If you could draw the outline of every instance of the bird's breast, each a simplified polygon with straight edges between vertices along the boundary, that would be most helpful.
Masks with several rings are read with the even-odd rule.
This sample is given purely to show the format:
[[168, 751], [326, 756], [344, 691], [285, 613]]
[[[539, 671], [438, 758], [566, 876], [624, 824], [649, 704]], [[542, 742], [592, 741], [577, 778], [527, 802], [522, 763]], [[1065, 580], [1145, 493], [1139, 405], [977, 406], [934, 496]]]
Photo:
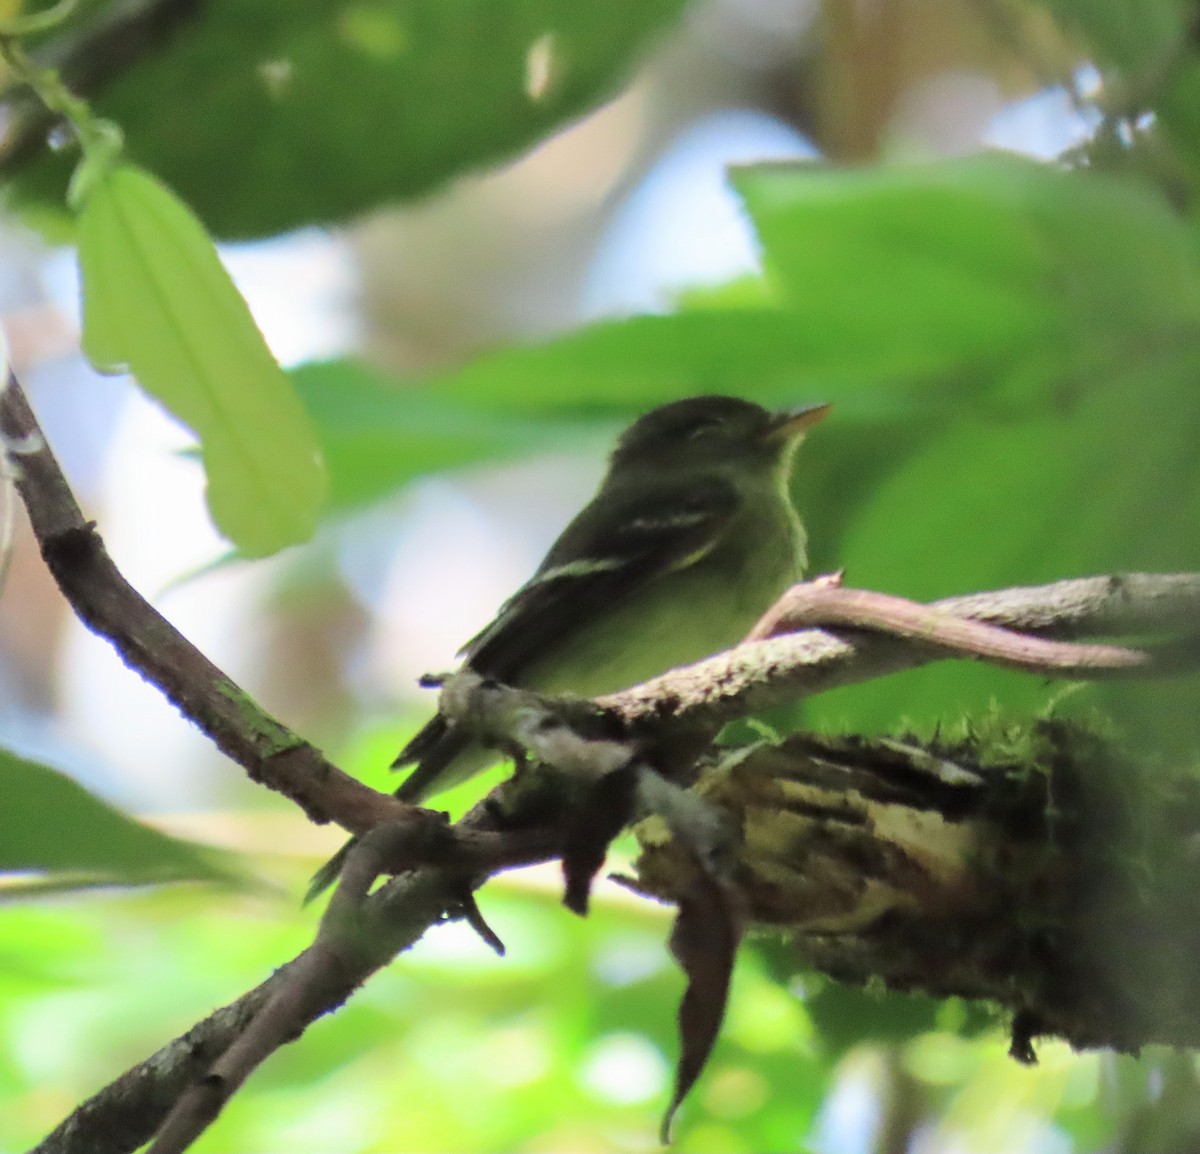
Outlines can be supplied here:
[[[738, 644], [783, 590], [800, 578], [803, 567], [803, 540], [800, 525], [773, 519], [772, 523], [744, 526], [749, 533], [730, 532], [711, 552], [687, 568], [667, 574], [586, 620], [573, 621], [570, 634], [520, 680], [539, 692], [594, 696], [618, 691], [679, 666], [688, 665]], [[770, 512], [750, 509], [748, 515], [770, 516]], [[747, 541], [755, 542], [752, 548], [741, 547]]]

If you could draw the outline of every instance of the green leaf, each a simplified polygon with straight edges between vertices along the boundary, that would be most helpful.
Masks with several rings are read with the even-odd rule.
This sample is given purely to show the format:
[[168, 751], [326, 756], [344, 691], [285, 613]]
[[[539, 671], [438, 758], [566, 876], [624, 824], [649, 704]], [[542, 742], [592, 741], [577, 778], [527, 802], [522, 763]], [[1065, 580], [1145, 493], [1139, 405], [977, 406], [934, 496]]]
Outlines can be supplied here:
[[[427, 192], [456, 175], [507, 158], [613, 94], [628, 75], [638, 54], [681, 12], [686, 0], [608, 0], [600, 5], [567, 0], [348, 0], [210, 0], [93, 98], [94, 111], [121, 124], [130, 155], [175, 187], [219, 238], [261, 237], [310, 224], [342, 221], [381, 205]], [[61, 203], [70, 161], [44, 151], [16, 183], [20, 200]]]
[[1200, 54], [1193, 51], [1181, 56], [1156, 97], [1155, 108], [1157, 135], [1169, 143], [1175, 156], [1186, 169], [1192, 190], [1200, 183]]
[[861, 364], [873, 358], [883, 371], [941, 372], [969, 357], [994, 356], [1017, 341], [1042, 340], [1047, 325], [1031, 286], [1044, 276], [1044, 256], [1018, 207], [998, 203], [990, 182], [964, 187], [944, 165], [910, 169], [838, 172], [811, 165], [783, 165], [737, 170], [732, 177], [748, 208], [765, 250], [766, 265], [785, 307], [798, 313], [820, 342], [831, 350], [850, 347]]
[[919, 372], [955, 385], [959, 404], [974, 391], [961, 386], [1004, 386], [1006, 401], [1046, 403], [1048, 386], [1061, 386], [1131, 351], [1143, 356], [1148, 338], [1180, 340], [1179, 326], [1195, 327], [1200, 317], [1200, 284], [1195, 239], [1182, 221], [1151, 189], [1094, 174], [1070, 173], [1010, 156], [996, 155], [932, 164], [844, 172], [797, 164], [759, 166], [736, 171], [733, 179], [754, 220], [781, 303], [809, 330], [823, 360], [834, 364], [841, 349], [846, 370], [908, 378]]
[[1045, 0], [1046, 6], [1064, 29], [1080, 34], [1101, 65], [1115, 65], [1131, 72], [1141, 71], [1160, 65], [1186, 33], [1190, 16], [1189, 0]]
[[[877, 375], [849, 371], [846, 350], [832, 351], [833, 361], [818, 355], [811, 331], [780, 310], [737, 309], [668, 316], [637, 317], [582, 329], [542, 345], [510, 347], [482, 357], [450, 373], [423, 380], [400, 379], [351, 360], [306, 365], [293, 371], [293, 379], [315, 422], [329, 467], [335, 504], [350, 505], [376, 500], [422, 472], [459, 467], [524, 452], [562, 447], [564, 440], [600, 430], [609, 438], [631, 417], [668, 400], [703, 392], [735, 393], [771, 405], [786, 406], [812, 401], [835, 401], [840, 416], [850, 413], [912, 423], [907, 408], [914, 394], [926, 388], [922, 378], [882, 385]], [[886, 460], [886, 443], [872, 460]]]
[[[0, 809], [0, 871], [34, 874], [27, 884], [33, 893], [50, 887], [73, 889], [101, 883], [137, 884], [184, 880], [229, 880], [231, 872], [221, 867], [213, 850], [165, 835], [131, 818], [89, 792], [61, 772], [0, 749], [0, 794], [5, 800]], [[0, 894], [21, 893], [23, 886], [9, 883], [0, 888]]]
[[[1200, 437], [1197, 338], [1200, 333], [1200, 265], [1193, 231], [1150, 189], [1091, 173], [1073, 173], [999, 156], [879, 171], [835, 172], [795, 165], [745, 169], [735, 177], [758, 228], [779, 302], [825, 343], [821, 359], [833, 365], [841, 348], [847, 378], [882, 367], [910, 422], [862, 408], [843, 439], [844, 465], [826, 457], [825, 470], [804, 487], [818, 498], [812, 523], [815, 563], [845, 566], [849, 583], [922, 598], [1124, 570], [1194, 569], [1200, 564], [1200, 482], [1194, 448]], [[945, 664], [816, 698], [805, 717], [836, 729], [881, 731], [987, 709], [993, 700], [1028, 713], [1040, 710], [1058, 689], [1033, 678], [962, 663]], [[1080, 705], [1102, 704], [1133, 733], [1173, 750], [1200, 741], [1200, 722], [1185, 702], [1196, 686], [1188, 681], [1151, 687], [1127, 684], [1087, 691]], [[824, 439], [816, 437], [800, 468], [819, 463]], [[924, 392], [906, 383], [922, 364], [929, 377]], [[822, 430], [830, 446], [838, 433]]]
[[144, 388], [198, 435], [208, 479], [208, 504], [215, 524], [248, 557], [263, 556], [310, 538], [325, 499], [326, 477], [311, 424], [288, 379], [274, 359], [199, 221], [168, 189], [139, 168], [118, 167], [96, 181], [88, 193], [79, 218], [78, 237], [84, 296], [84, 348], [91, 362], [102, 371], [130, 370]]
[[740, 293], [738, 307], [711, 307], [711, 298], [697, 311], [600, 323], [540, 345], [505, 348], [431, 379], [400, 381], [345, 361], [304, 368], [296, 375], [333, 463], [339, 501], [373, 500], [423, 469], [450, 467], [544, 444], [559, 431], [536, 420], [619, 421], [664, 401], [699, 392], [734, 392], [772, 406], [826, 400], [871, 443], [871, 470], [856, 469], [842, 484], [883, 470], [966, 414], [986, 395], [990, 413], [1056, 407], [1114, 364], [1135, 364], [1183, 349], [1200, 322], [1200, 273], [1193, 234], [1153, 193], [1116, 180], [1067, 174], [1008, 156], [879, 171], [836, 173], [803, 164], [742, 169], [734, 177], [763, 240], [773, 292]]
[[[1200, 568], [1200, 479], [1194, 447], [1200, 442], [1200, 393], [1194, 388], [1200, 356], [1179, 348], [1171, 358], [1155, 357], [1098, 381], [1082, 396], [1064, 396], [995, 422], [982, 413], [946, 428], [890, 476], [845, 527], [840, 559], [852, 584], [884, 589], [923, 600], [958, 593], [1122, 571], [1188, 571]], [[1037, 679], [959, 663], [945, 664], [817, 698], [809, 716], [839, 727], [872, 730], [891, 728], [905, 717], [924, 723], [963, 712], [985, 710], [993, 699], [1030, 713], [1038, 711], [1055, 691]], [[1080, 705], [1103, 704], [1130, 732], [1162, 749], [1200, 744], [1200, 721], [1194, 708], [1195, 679], [1150, 684], [1125, 682], [1088, 689]]]
[[486, 460], [561, 447], [561, 438], [580, 435], [580, 426], [563, 421], [543, 420], [533, 414], [493, 412], [455, 401], [438, 391], [408, 387], [383, 372], [358, 362], [347, 360], [300, 366], [291, 377], [315, 424], [330, 475], [332, 505], [340, 508], [372, 501], [424, 473], [455, 468]]

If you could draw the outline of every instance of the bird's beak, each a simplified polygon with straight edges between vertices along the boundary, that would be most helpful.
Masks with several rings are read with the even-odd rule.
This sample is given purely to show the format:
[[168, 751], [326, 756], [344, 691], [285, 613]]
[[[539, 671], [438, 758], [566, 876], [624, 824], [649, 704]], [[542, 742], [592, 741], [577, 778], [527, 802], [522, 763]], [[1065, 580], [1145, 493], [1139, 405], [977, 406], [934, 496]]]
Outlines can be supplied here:
[[819, 403], [791, 410], [786, 410], [775, 414], [764, 436], [765, 441], [790, 441], [802, 435], [811, 427], [823, 419], [833, 407], [827, 403]]

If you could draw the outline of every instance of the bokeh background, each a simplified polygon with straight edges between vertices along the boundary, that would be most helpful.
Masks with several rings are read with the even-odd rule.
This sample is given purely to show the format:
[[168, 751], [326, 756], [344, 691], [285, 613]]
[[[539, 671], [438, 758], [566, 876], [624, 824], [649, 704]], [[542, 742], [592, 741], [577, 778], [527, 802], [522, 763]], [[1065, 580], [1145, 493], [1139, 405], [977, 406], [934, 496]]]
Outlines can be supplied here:
[[[846, 565], [849, 581], [921, 598], [1114, 570], [1195, 568], [1200, 491], [1194, 340], [1200, 331], [1200, 266], [1195, 249], [1197, 16], [1182, 0], [706, 0], [602, 5], [586, 16], [555, 0], [242, 5], [208, 0], [165, 34], [139, 41], [94, 84], [94, 106], [125, 128], [131, 155], [172, 184], [210, 226], [269, 343], [308, 403], [330, 456], [335, 504], [314, 542], [264, 562], [239, 562], [209, 523], [189, 434], [125, 379], [95, 375], [79, 352], [79, 284], [61, 197], [71, 141], [30, 149], [36, 118], [14, 92], [0, 169], [9, 193], [0, 227], [0, 308], [15, 367], [82, 501], [129, 580], [257, 699], [349, 770], [382, 787], [392, 755], [432, 707], [415, 677], [448, 666], [593, 490], [613, 434], [635, 413], [684, 392], [732, 391], [772, 404], [832, 400], [836, 413], [806, 444], [795, 484], [817, 570]], [[297, 903], [308, 873], [342, 840], [256, 788], [74, 619], [51, 584], [18, 508], [0, 610], [0, 744], [61, 771], [154, 827], [235, 853], [250, 883], [9, 894], [0, 908], [0, 1149], [28, 1146], [96, 1088], [305, 946], [317, 916]], [[675, 1007], [683, 985], [664, 948], [670, 913], [603, 885], [586, 923], [560, 909], [554, 871], [526, 871], [489, 885], [481, 904], [510, 950], [500, 961], [460, 926], [439, 927], [337, 1014], [268, 1062], [197, 1146], [198, 1151], [616, 1151], [652, 1149], [672, 1076]], [[959, 1152], [1191, 1149], [1199, 1123], [1192, 1056], [1076, 1054], [1049, 1042], [1032, 1070], [1009, 1061], [1004, 1022], [986, 1007], [839, 986], [810, 972], [784, 941], [768, 940], [743, 950], [722, 1042], [677, 1127], [681, 1151]], [[1136, 695], [946, 666], [831, 695], [774, 722], [882, 733], [988, 710], [1102, 709], [1151, 748], [1195, 748], [1194, 683]], [[42, 50], [65, 65], [118, 11], [94, 2]], [[480, 795], [478, 782], [446, 797], [453, 809]]]

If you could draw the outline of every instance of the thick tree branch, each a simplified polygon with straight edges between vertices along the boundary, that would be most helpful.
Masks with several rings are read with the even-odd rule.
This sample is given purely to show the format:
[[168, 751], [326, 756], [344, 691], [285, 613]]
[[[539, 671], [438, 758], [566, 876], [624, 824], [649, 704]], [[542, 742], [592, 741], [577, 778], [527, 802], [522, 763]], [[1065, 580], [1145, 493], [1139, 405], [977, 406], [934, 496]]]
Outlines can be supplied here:
[[[1149, 1044], [1200, 1047], [1200, 889], [1194, 883], [1196, 839], [1200, 834], [1200, 768], [1142, 758], [1073, 722], [1045, 720], [1023, 725], [986, 721], [933, 741], [796, 736], [706, 765], [695, 790], [743, 830], [734, 884], [753, 922], [790, 935], [799, 967], [809, 966], [850, 984], [883, 981], [889, 988], [986, 1000], [1012, 1012], [1014, 1057], [1031, 1062], [1035, 1035], [1060, 1036], [1076, 1047], [1132, 1051]], [[690, 848], [662, 830], [644, 829], [637, 885], [641, 891], [670, 901], [690, 886]]]
[[0, 399], [0, 434], [13, 462], [17, 485], [48, 568], [75, 612], [89, 629], [111, 642], [127, 665], [161, 692], [254, 780], [294, 800], [314, 823], [334, 821], [353, 833], [362, 833], [385, 821], [438, 825], [426, 811], [417, 810], [365, 786], [327, 761], [319, 751], [272, 717], [210, 661], [134, 589], [115, 566], [93, 524], [86, 521], [17, 381], [11, 375]]

